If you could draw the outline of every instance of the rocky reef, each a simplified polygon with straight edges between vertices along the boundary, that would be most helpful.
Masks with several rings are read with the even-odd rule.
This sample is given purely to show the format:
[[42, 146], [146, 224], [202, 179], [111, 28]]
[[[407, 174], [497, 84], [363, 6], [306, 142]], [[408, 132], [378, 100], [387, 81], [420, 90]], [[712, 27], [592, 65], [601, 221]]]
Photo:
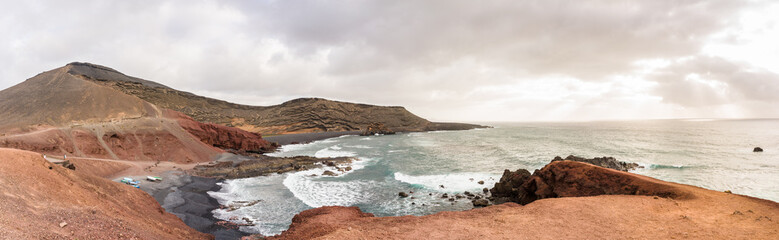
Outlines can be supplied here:
[[[241, 178], [246, 178], [293, 171], [300, 171], [315, 168], [320, 165], [335, 167], [335, 171], [344, 172], [350, 171], [352, 167], [338, 167], [338, 165], [348, 164], [356, 159], [349, 157], [319, 158], [307, 156], [283, 157], [274, 157], [262, 155], [252, 155], [255, 159], [236, 162], [229, 161], [221, 162], [217, 162], [213, 164], [196, 166], [191, 172], [195, 176], [230, 179]], [[323, 174], [335, 176], [339, 174], [332, 171], [327, 171]], [[321, 163], [321, 165], [316, 164]]]
[[387, 127], [382, 123], [375, 122], [370, 124], [369, 124], [361, 134], [362, 136], [366, 136], [379, 134], [384, 135], [394, 134], [396, 133]]

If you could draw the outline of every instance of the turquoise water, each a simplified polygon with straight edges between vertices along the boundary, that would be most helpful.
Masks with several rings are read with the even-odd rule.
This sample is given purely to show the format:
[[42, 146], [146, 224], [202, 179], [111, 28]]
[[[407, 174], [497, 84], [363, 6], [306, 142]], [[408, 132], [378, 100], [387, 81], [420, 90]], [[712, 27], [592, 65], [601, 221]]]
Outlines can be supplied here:
[[[443, 211], [471, 209], [471, 203], [463, 199], [453, 203], [439, 197], [439, 193], [480, 192], [483, 187], [491, 188], [505, 169], [539, 169], [556, 156], [575, 155], [585, 157], [612, 156], [621, 161], [636, 162], [646, 167], [633, 172], [664, 180], [693, 185], [719, 191], [730, 190], [736, 193], [779, 201], [779, 120], [744, 120], [712, 121], [659, 120], [651, 121], [568, 123], [523, 123], [493, 124], [495, 128], [464, 131], [446, 131], [378, 136], [347, 136], [298, 145], [289, 145], [273, 155], [280, 156], [306, 155], [320, 157], [353, 156], [361, 160], [352, 164], [354, 170], [336, 177], [320, 176], [326, 168], [271, 176], [225, 181], [222, 191], [209, 193], [225, 205], [235, 201], [263, 199], [261, 203], [233, 211], [215, 210], [215, 216], [224, 219], [249, 217], [257, 226], [241, 228], [245, 231], [270, 235], [277, 234], [286, 229], [296, 213], [310, 208], [333, 205], [358, 207], [377, 216], [422, 215]], [[399, 191], [413, 191], [414, 199], [397, 197]], [[767, 151], [753, 154], [752, 149], [758, 145]], [[485, 181], [484, 185], [477, 184], [481, 180]]]

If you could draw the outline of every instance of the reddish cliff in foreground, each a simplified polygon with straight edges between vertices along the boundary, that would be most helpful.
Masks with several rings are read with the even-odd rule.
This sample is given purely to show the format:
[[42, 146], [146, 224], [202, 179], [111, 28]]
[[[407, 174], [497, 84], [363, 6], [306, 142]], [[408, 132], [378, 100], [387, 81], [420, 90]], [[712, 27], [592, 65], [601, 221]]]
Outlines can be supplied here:
[[141, 190], [94, 176], [66, 169], [46, 161], [40, 154], [12, 149], [0, 149], [0, 219], [0, 236], [5, 239], [210, 239], [210, 235], [200, 233], [187, 226], [175, 215], [168, 213], [150, 196]]
[[185, 130], [199, 139], [204, 143], [222, 149], [226, 149], [247, 152], [257, 153], [272, 152], [278, 147], [275, 143], [271, 143], [263, 139], [261, 134], [249, 132], [238, 128], [225, 126], [211, 123], [201, 123], [182, 113], [171, 110], [165, 110], [166, 116], [177, 120], [178, 124]]
[[446, 212], [425, 216], [377, 217], [360, 212], [358, 208], [326, 207], [304, 211], [296, 216], [289, 230], [270, 239], [472, 239], [574, 239], [589, 238], [612, 239], [663, 239], [684, 238], [707, 239], [779, 239], [779, 206], [776, 202], [739, 195], [713, 191], [687, 185], [666, 182], [643, 176], [571, 161], [560, 161], [551, 163], [536, 173], [530, 186], [536, 186], [531, 192], [540, 199], [523, 206], [513, 203], [509, 203], [461, 212]]

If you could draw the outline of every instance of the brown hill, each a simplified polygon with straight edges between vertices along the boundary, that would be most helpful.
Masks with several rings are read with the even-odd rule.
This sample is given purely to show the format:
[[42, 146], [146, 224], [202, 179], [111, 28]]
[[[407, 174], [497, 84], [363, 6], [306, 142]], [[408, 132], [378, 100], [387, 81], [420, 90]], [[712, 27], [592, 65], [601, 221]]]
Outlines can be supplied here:
[[0, 190], [0, 238], [7, 239], [208, 239], [214, 237], [196, 231], [186, 225], [175, 215], [168, 213], [150, 196], [142, 191], [123, 184], [117, 183], [98, 177], [69, 170], [44, 160], [40, 154], [26, 151], [10, 149], [0, 149]]
[[88, 63], [72, 63], [70, 73], [129, 95], [135, 96], [159, 107], [184, 113], [197, 121], [237, 127], [252, 132], [264, 134], [276, 134], [362, 130], [372, 122], [381, 122], [394, 131], [415, 131], [469, 129], [478, 126], [467, 124], [432, 123], [411, 113], [402, 107], [394, 106], [390, 107], [342, 102], [316, 98], [302, 98], [271, 106], [248, 106], [200, 96], [190, 93], [176, 90], [157, 83], [127, 76], [112, 69]]
[[461, 212], [445, 212], [424, 216], [379, 217], [361, 212], [357, 207], [324, 207], [305, 211], [295, 216], [289, 230], [270, 239], [469, 239], [477, 238], [486, 239], [676, 239], [680, 238], [703, 239], [779, 239], [779, 206], [776, 202], [739, 195], [708, 190], [692, 186], [667, 182], [639, 175], [572, 161], [556, 161], [537, 171], [529, 181], [535, 190], [534, 194], [538, 196], [553, 197], [536, 200], [524, 206], [514, 203], [509, 203]]

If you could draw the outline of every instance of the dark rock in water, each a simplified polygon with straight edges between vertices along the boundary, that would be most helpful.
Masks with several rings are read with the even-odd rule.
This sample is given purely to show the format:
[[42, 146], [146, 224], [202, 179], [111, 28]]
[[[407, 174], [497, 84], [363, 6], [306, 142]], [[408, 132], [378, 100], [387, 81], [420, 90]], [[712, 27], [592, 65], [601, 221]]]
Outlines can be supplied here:
[[755, 147], [753, 150], [753, 152], [763, 152], [763, 149], [759, 147]]
[[439, 187], [441, 188], [445, 188], [444, 185], [440, 185]]
[[455, 198], [449, 198], [448, 200], [451, 202], [455, 201]]
[[328, 171], [324, 171], [322, 174], [322, 175], [327, 176], [337, 176], [337, 174], [331, 171], [327, 170]]
[[489, 201], [485, 199], [475, 199], [477, 200], [473, 200], [472, 203], [474, 207], [485, 207], [490, 205]]
[[493, 197], [497, 199], [501, 199], [501, 201], [495, 201], [498, 202], [503, 202], [507, 201], [516, 202], [520, 202], [520, 199], [524, 196], [520, 196], [520, 194], [524, 194], [518, 187], [522, 186], [525, 182], [529, 180], [531, 173], [525, 169], [519, 169], [513, 172], [506, 169], [503, 174], [501, 178], [490, 191]]
[[443, 193], [445, 194], [442, 194], [441, 198], [448, 198], [449, 197], [447, 193]]
[[386, 127], [383, 123], [379, 123], [375, 122], [374, 123], [370, 123], [366, 128], [361, 135], [364, 136], [374, 135], [379, 134], [386, 135], [395, 134], [395, 132]]
[[352, 169], [353, 168], [349, 166], [344, 169], [346, 171], [351, 171]]
[[485, 194], [489, 192], [489, 189], [488, 188], [483, 188], [482, 190], [484, 194], [485, 192]]
[[403, 192], [399, 192], [398, 194], [401, 198], [405, 198], [409, 196], [407, 193]]
[[486, 183], [482, 180], [479, 180], [481, 181], [478, 181], [478, 184], [484, 185], [482, 184]]
[[606, 168], [609, 168], [622, 171], [627, 171], [635, 169], [640, 166], [636, 163], [630, 163], [619, 161], [612, 157], [607, 157], [588, 159], [571, 155], [563, 159], [557, 155], [551, 162], [567, 160], [572, 161], [583, 162], [587, 163]]

